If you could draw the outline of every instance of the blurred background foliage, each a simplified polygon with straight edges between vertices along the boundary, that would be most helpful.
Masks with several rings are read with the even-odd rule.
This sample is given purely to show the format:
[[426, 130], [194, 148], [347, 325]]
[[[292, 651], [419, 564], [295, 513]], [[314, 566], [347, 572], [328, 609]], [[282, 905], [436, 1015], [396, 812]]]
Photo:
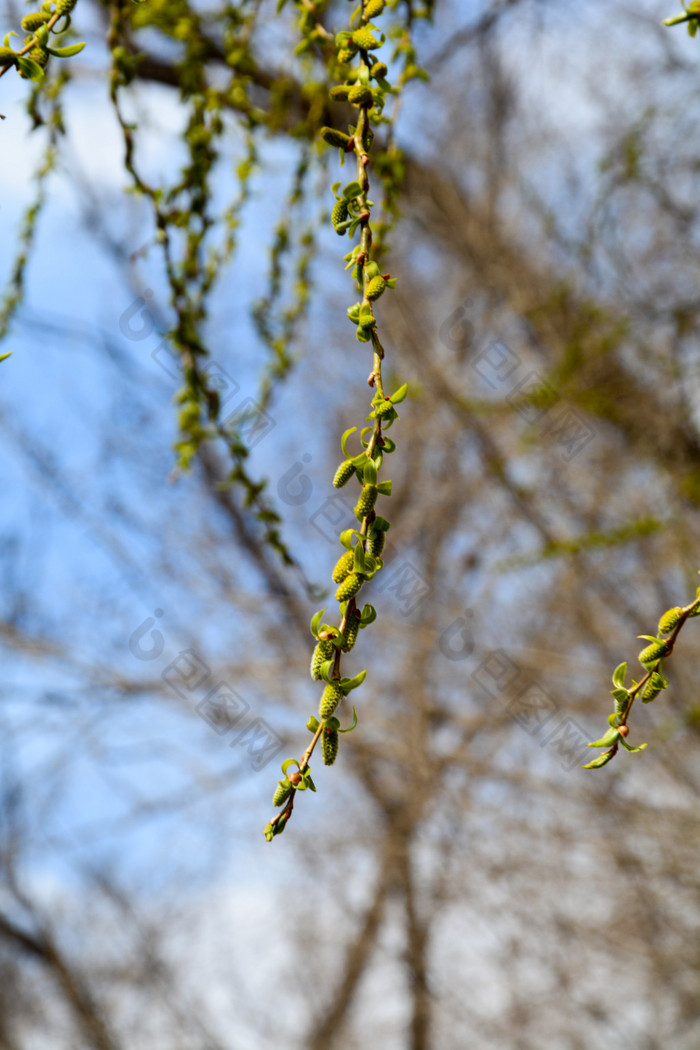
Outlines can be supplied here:
[[[344, 117], [327, 109], [321, 38], [300, 54], [296, 10], [269, 3], [124, 5], [80, 0], [73, 21], [86, 50], [63, 65], [60, 120], [47, 97], [24, 109], [31, 86], [14, 75], [2, 78], [1, 262], [11, 278], [24, 211], [37, 201], [32, 174], [55, 148], [25, 273], [16, 274], [0, 396], [2, 718], [0, 776], [0, 1047], [202, 1050], [279, 1047], [456, 1048], [694, 1050], [700, 1041], [698, 635], [689, 623], [667, 668], [672, 688], [635, 714], [635, 730], [651, 747], [596, 774], [580, 769], [608, 710], [611, 668], [634, 656], [666, 607], [691, 601], [696, 585], [700, 496], [699, 270], [700, 74], [697, 42], [658, 23], [675, 12], [655, 1], [437, 0], [432, 22], [414, 21], [413, 38], [431, 81], [409, 78], [388, 156], [401, 182], [386, 261], [399, 286], [377, 306], [393, 378], [412, 387], [397, 427], [387, 567], [368, 593], [380, 616], [352, 653], [353, 671], [369, 668], [354, 732], [332, 770], [313, 768], [319, 793], [305, 797], [286, 836], [270, 848], [260, 834], [282, 758], [297, 753], [319, 692], [308, 676], [311, 618], [337, 556], [337, 534], [352, 511], [330, 501], [341, 432], [366, 414], [368, 360], [344, 314], [352, 298], [329, 221], [337, 159], [315, 149], [315, 129]], [[116, 82], [138, 177], [150, 187], [179, 186], [192, 142], [198, 92], [209, 91], [223, 129], [205, 175], [216, 281], [191, 266], [182, 302], [175, 299], [150, 194], [125, 194], [124, 133], [108, 96]], [[176, 331], [185, 301], [227, 414], [253, 418], [238, 446], [205, 444], [188, 474], [175, 470]], [[186, 271], [195, 195], [192, 181], [173, 199], [184, 215], [176, 263]], [[238, 457], [279, 522], [225, 481]], [[351, 8], [339, 0], [322, 12], [329, 33], [345, 24]], [[11, 1], [0, 6], [8, 29], [25, 13]], [[278, 529], [294, 565], [270, 546], [269, 528]], [[393, 18], [405, 27], [411, 5], [398, 5]]]

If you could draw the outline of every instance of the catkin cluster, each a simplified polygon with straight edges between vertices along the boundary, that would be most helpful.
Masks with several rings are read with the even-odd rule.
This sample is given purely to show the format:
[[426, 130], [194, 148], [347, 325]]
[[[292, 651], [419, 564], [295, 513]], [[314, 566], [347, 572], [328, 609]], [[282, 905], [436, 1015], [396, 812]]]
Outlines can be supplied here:
[[638, 695], [644, 703], [651, 703], [670, 684], [662, 671], [663, 660], [672, 654], [678, 634], [687, 620], [700, 615], [700, 587], [696, 593], [696, 600], [684, 608], [677, 606], [666, 611], [660, 618], [655, 636], [645, 635], [639, 636], [648, 643], [639, 653], [638, 659], [645, 672], [639, 681], [634, 680], [626, 687], [627, 663], [620, 664], [612, 674], [613, 688], [611, 692], [615, 702], [615, 709], [608, 718], [609, 728], [602, 738], [587, 745], [604, 749], [602, 753], [583, 768], [600, 768], [610, 762], [620, 747], [631, 752], [640, 752], [647, 747], [646, 742], [635, 748], [626, 741], [629, 731], [627, 722], [634, 701]]
[[19, 35], [13, 31], [7, 32], [0, 47], [0, 77], [11, 68], [16, 69], [20, 77], [34, 81], [41, 80], [51, 57], [60, 58], [68, 58], [80, 53], [86, 44], [82, 43], [58, 47], [49, 45], [50, 34], [60, 35], [70, 28], [71, 14], [77, 0], [45, 0], [39, 10], [27, 13], [21, 20], [21, 28], [26, 34], [22, 47], [16, 50], [11, 45], [11, 37]]

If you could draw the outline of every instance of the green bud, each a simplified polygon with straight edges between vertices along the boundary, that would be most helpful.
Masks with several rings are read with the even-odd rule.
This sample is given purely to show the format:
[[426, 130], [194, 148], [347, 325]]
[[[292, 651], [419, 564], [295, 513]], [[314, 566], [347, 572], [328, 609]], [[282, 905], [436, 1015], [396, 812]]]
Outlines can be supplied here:
[[356, 325], [359, 323], [360, 313], [360, 303], [356, 303], [348, 308], [347, 313], [348, 318]]
[[322, 127], [320, 132], [321, 136], [327, 144], [340, 148], [346, 149], [350, 140], [350, 136], [330, 127]]
[[356, 332], [356, 337], [359, 341], [364, 342], [369, 342], [371, 338], [372, 331], [372, 327], [367, 327], [363, 325], [358, 325]]
[[655, 665], [661, 658], [665, 656], [668, 651], [668, 645], [664, 642], [659, 641], [653, 642], [640, 652], [638, 659], [645, 666]]
[[278, 786], [273, 795], [273, 806], [278, 807], [282, 805], [287, 800], [290, 795], [292, 790], [292, 786], [287, 778], [278, 782]]
[[47, 12], [34, 12], [29, 14], [28, 14], [22, 19], [21, 24], [22, 29], [29, 32], [33, 32], [37, 30], [49, 20], [50, 16]]
[[382, 62], [376, 62], [371, 68], [370, 74], [373, 79], [378, 80], [385, 78], [388, 73], [388, 68], [386, 64]]
[[337, 488], [341, 488], [347, 483], [354, 473], [354, 468], [350, 460], [345, 460], [340, 464], [335, 473], [333, 480], [333, 486]]
[[336, 683], [328, 683], [325, 688], [320, 702], [319, 713], [321, 720], [330, 718], [343, 698], [344, 694], [340, 686]]
[[337, 200], [332, 210], [331, 219], [333, 227], [338, 235], [345, 235], [347, 230], [338, 228], [341, 224], [345, 223], [348, 218], [348, 203], [346, 199], [342, 198]]
[[364, 485], [356, 506], [353, 511], [359, 520], [361, 520], [373, 511], [377, 496], [377, 489], [376, 485]]
[[381, 47], [381, 42], [374, 37], [371, 31], [367, 27], [363, 27], [352, 33], [352, 40], [356, 47], [362, 50], [373, 50]]
[[351, 651], [357, 639], [360, 627], [360, 617], [354, 613], [349, 615], [347, 624], [343, 633], [343, 643], [341, 647], [343, 653], [347, 653]]
[[339, 559], [333, 571], [332, 576], [333, 581], [338, 584], [342, 583], [352, 571], [354, 560], [354, 551], [348, 550]]
[[28, 57], [35, 61], [43, 70], [49, 62], [49, 55], [48, 51], [40, 47], [33, 47], [28, 54]]
[[330, 640], [320, 640], [316, 646], [313, 653], [310, 668], [310, 672], [312, 680], [321, 680], [321, 675], [320, 671], [323, 663], [329, 660], [334, 656], [335, 648]]
[[368, 541], [368, 552], [375, 557], [379, 557], [382, 553], [385, 545], [386, 535], [385, 531], [372, 531], [369, 536]]
[[365, 85], [357, 84], [349, 88], [348, 97], [348, 101], [353, 105], [358, 107], [372, 104], [373, 100], [372, 89]]
[[660, 619], [658, 627], [658, 633], [665, 635], [670, 634], [680, 621], [683, 614], [683, 609], [677, 606], [666, 611]]
[[667, 679], [656, 671], [653, 671], [641, 694], [642, 703], [649, 703], [655, 699], [667, 685]]
[[322, 758], [324, 765], [329, 766], [333, 764], [337, 756], [338, 751], [339, 737], [338, 731], [329, 727], [325, 727], [321, 739]]
[[340, 48], [337, 55], [338, 61], [342, 64], [347, 64], [351, 62], [355, 55], [357, 50], [355, 47], [348, 46]]
[[345, 580], [341, 583], [336, 592], [335, 597], [338, 602], [342, 602], [347, 601], [358, 593], [362, 585], [362, 577], [354, 572], [348, 575]]
[[380, 274], [370, 280], [365, 290], [366, 297], [371, 300], [376, 300], [382, 295], [386, 287], [386, 281]]
[[348, 98], [349, 87], [345, 85], [338, 85], [331, 88], [330, 93], [330, 97], [335, 101], [346, 101]]

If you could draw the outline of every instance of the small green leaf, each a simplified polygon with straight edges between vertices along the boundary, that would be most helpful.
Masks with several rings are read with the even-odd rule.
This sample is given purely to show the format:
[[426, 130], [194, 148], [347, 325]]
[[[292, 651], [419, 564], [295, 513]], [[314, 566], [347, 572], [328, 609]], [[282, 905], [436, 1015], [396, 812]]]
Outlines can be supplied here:
[[373, 485], [377, 485], [377, 469], [373, 462], [368, 460], [364, 466], [362, 479], [365, 484]]
[[286, 776], [288, 770], [291, 765], [296, 765], [297, 768], [300, 768], [299, 763], [296, 759], [291, 758], [284, 761], [281, 766], [281, 769], [284, 775]]
[[615, 748], [604, 752], [589, 763], [583, 766], [584, 769], [590, 769], [599, 768], [605, 765], [613, 758], [616, 753], [617, 749]]
[[390, 400], [392, 404], [396, 404], [400, 403], [406, 399], [408, 392], [408, 384], [404, 383], [394, 394], [390, 395]]
[[68, 58], [80, 53], [85, 48], [86, 44], [83, 42], [81, 43], [58, 48], [46, 48], [50, 55], [59, 58]]
[[0, 362], [1, 362], [7, 359], [11, 356], [12, 352], [8, 352], [1, 355], [0, 356]]
[[362, 189], [358, 181], [352, 181], [346, 185], [343, 190], [343, 196], [346, 200], [350, 200], [356, 197], [362, 193]]
[[353, 731], [357, 724], [357, 716], [355, 707], [353, 705], [353, 720], [352, 725], [344, 729], [339, 729], [339, 732], [344, 733], [348, 733]]
[[318, 719], [312, 715], [309, 719], [307, 723], [307, 729], [313, 733], [316, 731], [320, 724]]
[[341, 441], [341, 445], [343, 453], [346, 458], [350, 459], [351, 457], [346, 448], [346, 443], [349, 436], [353, 434], [357, 430], [356, 426], [345, 431], [342, 436]]
[[628, 744], [625, 739], [621, 736], [620, 742], [624, 749], [632, 753], [637, 753], [642, 751], [648, 747], [647, 743], [644, 743], [638, 747], [634, 747]]
[[629, 691], [624, 688], [618, 688], [611, 690], [611, 694], [617, 702], [627, 701], [629, 697]]
[[33, 81], [37, 81], [43, 78], [45, 72], [38, 63], [26, 56], [18, 56], [17, 61], [19, 69], [25, 76]]
[[360, 627], [363, 628], [369, 625], [377, 619], [377, 613], [375, 608], [371, 604], [367, 603], [363, 606], [360, 622]]
[[353, 546], [353, 537], [359, 535], [355, 529], [350, 528], [350, 529], [345, 530], [340, 534], [339, 541], [344, 548], [351, 550]]
[[353, 572], [363, 574], [365, 570], [365, 554], [364, 549], [361, 543], [359, 543], [355, 546], [354, 553], [354, 557]]
[[610, 745], [615, 744], [620, 738], [619, 730], [611, 726], [607, 733], [600, 740], [589, 743], [585, 746], [590, 747], [610, 747]]
[[392, 492], [392, 480], [387, 480], [378, 483], [377, 488], [378, 493], [387, 496], [391, 496]]
[[339, 683], [345, 695], [362, 684], [366, 677], [368, 671], [364, 670], [352, 678], [341, 678]]
[[311, 621], [310, 628], [312, 635], [318, 639], [318, 631], [323, 615], [326, 610], [325, 606], [324, 608], [315, 613]]
[[331, 676], [335, 663], [334, 658], [321, 664], [319, 672], [323, 680], [329, 683], [332, 681]]
[[612, 678], [613, 686], [620, 687], [624, 686], [624, 682], [627, 670], [627, 662], [623, 662], [617, 667], [613, 673]]

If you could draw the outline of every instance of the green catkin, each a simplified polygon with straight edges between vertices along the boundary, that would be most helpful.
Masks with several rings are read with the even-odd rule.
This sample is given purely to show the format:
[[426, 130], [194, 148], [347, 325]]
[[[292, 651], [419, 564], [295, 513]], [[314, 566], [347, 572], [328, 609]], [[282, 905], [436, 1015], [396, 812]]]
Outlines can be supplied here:
[[658, 662], [661, 658], [665, 656], [669, 648], [665, 642], [653, 642], [640, 652], [638, 659], [644, 666]]
[[325, 727], [321, 740], [322, 757], [324, 765], [329, 766], [333, 764], [337, 756], [339, 740], [339, 735], [337, 730]]
[[367, 27], [363, 27], [352, 33], [352, 40], [356, 47], [362, 50], [373, 50], [381, 47], [381, 42], [374, 37], [371, 31]]
[[328, 683], [325, 688], [321, 698], [319, 709], [319, 716], [322, 721], [331, 717], [343, 698], [344, 694], [340, 686], [336, 683]]
[[342, 64], [347, 64], [351, 62], [356, 53], [356, 49], [351, 47], [344, 47], [339, 50], [337, 55], [338, 61]]
[[49, 20], [50, 16], [47, 12], [32, 12], [24, 17], [21, 22], [22, 29], [28, 32], [33, 32], [37, 30]]
[[273, 806], [278, 807], [282, 805], [288, 798], [292, 790], [292, 786], [288, 780], [279, 782], [273, 796]]
[[371, 513], [376, 502], [377, 494], [377, 489], [376, 485], [364, 485], [356, 506], [354, 512], [358, 519], [362, 519]]
[[351, 651], [354, 646], [358, 636], [360, 625], [360, 619], [357, 615], [353, 614], [349, 616], [343, 636], [343, 643], [341, 647], [343, 653], [347, 653]]
[[344, 199], [337, 200], [332, 210], [331, 219], [333, 227], [338, 234], [342, 236], [346, 233], [345, 229], [339, 228], [348, 218], [348, 201]]
[[386, 399], [378, 405], [377, 405], [375, 410], [377, 418], [382, 418], [390, 414], [393, 408], [393, 403], [388, 399]]
[[654, 700], [661, 692], [665, 686], [663, 676], [656, 671], [651, 674], [652, 675], [642, 691], [641, 698], [643, 703], [648, 703]]
[[348, 95], [350, 88], [346, 85], [336, 85], [329, 90], [330, 97], [335, 101], [345, 101], [348, 99]]
[[350, 460], [345, 460], [340, 464], [335, 473], [333, 480], [333, 486], [337, 488], [341, 488], [347, 483], [354, 473], [354, 468]]
[[369, 282], [365, 290], [366, 297], [370, 300], [376, 300], [382, 295], [386, 287], [386, 280], [380, 275], [378, 275]]
[[682, 607], [673, 607], [663, 614], [659, 622], [658, 629], [658, 633], [665, 635], [671, 633], [681, 620], [683, 613]]
[[351, 137], [344, 133], [329, 127], [322, 127], [320, 133], [321, 136], [327, 144], [343, 149], [347, 149]]
[[321, 640], [316, 646], [313, 653], [310, 668], [311, 678], [316, 681], [321, 679], [321, 667], [323, 663], [331, 659], [334, 655], [335, 649], [331, 641]]
[[369, 0], [364, 9], [364, 17], [368, 20], [378, 16], [383, 12], [385, 5], [385, 0]]
[[370, 533], [368, 540], [368, 552], [375, 557], [379, 557], [382, 553], [384, 548], [386, 537], [385, 531], [374, 531]]
[[348, 92], [348, 101], [353, 105], [357, 107], [373, 103], [372, 89], [365, 85], [358, 85], [351, 86]]
[[29, 51], [28, 57], [37, 63], [42, 69], [45, 68], [48, 63], [49, 55], [48, 51], [40, 47], [36, 47]]
[[350, 573], [346, 579], [341, 583], [336, 592], [335, 599], [339, 602], [344, 602], [355, 596], [360, 590], [363, 581], [361, 576], [356, 573]]
[[385, 78], [388, 72], [388, 68], [384, 62], [376, 62], [372, 67], [370, 72], [373, 79], [377, 80]]
[[59, 15], [64, 15], [70, 13], [75, 7], [77, 0], [57, 0], [56, 11]]
[[343, 582], [352, 571], [354, 560], [354, 551], [348, 550], [340, 557], [333, 571], [332, 576], [333, 582], [339, 584]]

